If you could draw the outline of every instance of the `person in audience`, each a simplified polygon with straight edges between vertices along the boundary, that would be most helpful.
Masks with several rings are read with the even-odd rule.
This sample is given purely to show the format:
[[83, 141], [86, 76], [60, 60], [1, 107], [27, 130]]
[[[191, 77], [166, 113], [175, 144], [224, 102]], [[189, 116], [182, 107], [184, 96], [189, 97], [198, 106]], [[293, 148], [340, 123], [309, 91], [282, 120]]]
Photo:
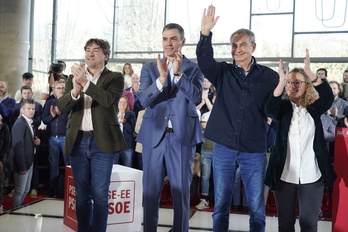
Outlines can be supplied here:
[[135, 101], [135, 97], [134, 96], [130, 91], [124, 90], [123, 95], [123, 96], [127, 97], [128, 104], [129, 106], [129, 110], [132, 111], [133, 111]]
[[137, 118], [138, 115], [138, 111], [142, 109], [142, 107], [140, 103], [138, 98], [140, 83], [140, 78], [138, 74], [134, 73], [131, 78], [132, 85], [128, 88], [125, 90], [131, 92], [133, 94], [134, 98], [133, 110], [132, 110], [135, 114]]
[[[214, 142], [208, 139], [205, 139], [201, 146], [200, 153], [201, 175], [201, 197], [200, 202], [199, 204], [195, 206], [198, 210], [202, 210], [210, 207], [209, 205], [209, 201], [210, 195], [209, 197], [210, 180], [212, 165], [212, 161]], [[209, 111], [208, 111], [201, 116], [201, 122], [202, 132], [204, 133], [207, 124], [209, 119], [212, 107], [213, 106], [211, 106]], [[207, 82], [205, 77], [203, 87], [203, 91], [202, 95], [203, 95], [205, 90], [204, 87], [209, 88], [210, 88], [211, 83], [208, 80]], [[210, 104], [214, 103], [216, 96], [216, 94], [214, 94]], [[210, 84], [209, 86], [207, 85], [208, 81]], [[209, 101], [210, 103], [210, 100], [206, 100]]]
[[[326, 141], [326, 147], [329, 153], [329, 155], [331, 159], [331, 163], [333, 164], [333, 159], [334, 155], [333, 144], [334, 143], [336, 126], [333, 121], [332, 117], [330, 117], [327, 113], [323, 113], [320, 118], [323, 128], [325, 143]], [[324, 218], [323, 214], [321, 209], [320, 209], [318, 217], [319, 220], [323, 220]]]
[[157, 230], [159, 205], [166, 171], [169, 180], [172, 193], [174, 212], [173, 232], [189, 231], [190, 205], [190, 187], [192, 180], [192, 166], [195, 154], [195, 148], [196, 144], [203, 142], [203, 138], [195, 104], [201, 100], [203, 85], [203, 76], [196, 64], [183, 56], [181, 50], [186, 41], [183, 28], [179, 24], [171, 23], [164, 26], [162, 33], [162, 45], [165, 56], [162, 60], [159, 53], [156, 61], [145, 63], [140, 73], [140, 92], [138, 96], [141, 105], [146, 108], [142, 124], [136, 140], [143, 145], [142, 155], [143, 161], [143, 180], [144, 232], [152, 232]]
[[343, 115], [343, 117], [339, 119], [337, 123], [337, 127], [348, 127], [348, 107], [345, 107]]
[[56, 82], [59, 82], [59, 80], [64, 79], [66, 80], [68, 77], [68, 75], [64, 74], [64, 72], [66, 68], [66, 64], [63, 60], [59, 60], [55, 63], [52, 63], [49, 68], [49, 75], [48, 79], [49, 87], [49, 92], [50, 94], [53, 90], [54, 92], [53, 88]]
[[13, 162], [14, 168], [13, 167], [14, 174], [14, 182], [15, 186], [13, 194], [12, 203], [12, 207], [15, 208], [21, 206], [27, 193], [29, 192], [30, 188], [31, 179], [33, 174], [33, 166], [35, 154], [36, 146], [40, 145], [41, 141], [37, 136], [33, 124], [33, 118], [36, 112], [35, 107], [35, 102], [33, 98], [22, 99], [21, 103], [20, 115], [13, 125], [11, 133], [12, 135]]
[[327, 74], [327, 70], [324, 68], [319, 68], [318, 70], [317, 68], [316, 76], [321, 79], [323, 80], [325, 79], [326, 81], [328, 76]]
[[348, 102], [346, 100], [342, 99], [339, 96], [340, 91], [341, 93], [341, 87], [339, 83], [335, 81], [330, 81], [329, 83], [332, 90], [334, 96], [334, 100], [331, 107], [330, 108], [327, 113], [331, 116], [336, 126], [338, 119], [343, 117], [343, 112], [345, 108], [346, 107], [348, 106]]
[[199, 68], [216, 89], [217, 95], [204, 135], [209, 139], [215, 142], [213, 158], [214, 200], [213, 231], [228, 231], [230, 211], [232, 203], [232, 192], [236, 169], [239, 166], [246, 193], [250, 214], [249, 231], [264, 231], [266, 222], [264, 199], [264, 180], [267, 161], [266, 152], [266, 117], [264, 111], [264, 106], [268, 97], [279, 83], [279, 77], [277, 73], [268, 67], [258, 64], [256, 60], [252, 55], [256, 48], [255, 36], [253, 32], [247, 29], [240, 29], [234, 32], [230, 38], [233, 63], [218, 62], [214, 59], [212, 43], [212, 30], [220, 17], [215, 17], [215, 6], [211, 5], [203, 12], [201, 23], [201, 35], [196, 51]]
[[[142, 144], [140, 142], [136, 142], [135, 151], [137, 158], [138, 166], [137, 164], [138, 169], [143, 170], [142, 153]], [[145, 110], [143, 107], [138, 113], [138, 115], [136, 121], [134, 132], [135, 132], [135, 138], [139, 132], [143, 120], [143, 116], [145, 112]]]
[[211, 82], [207, 79], [209, 78], [204, 78], [203, 89], [202, 95], [202, 99], [200, 103], [195, 107], [199, 110], [200, 110], [202, 116], [205, 112], [211, 111], [213, 105], [212, 101], [214, 94], [214, 93]]
[[[270, 97], [265, 107], [267, 116], [278, 120], [278, 124], [276, 137], [275, 146], [271, 151], [271, 155], [267, 171], [265, 182], [274, 193], [276, 201], [278, 216], [278, 231], [295, 231], [296, 213], [296, 206], [298, 201], [299, 209], [299, 224], [302, 231], [317, 231], [318, 216], [321, 207], [324, 185], [328, 186], [332, 186], [336, 176], [327, 151], [320, 116], [327, 111], [332, 104], [334, 98], [331, 90], [329, 84], [318, 77], [311, 71], [309, 52], [307, 48], [304, 63], [304, 68], [293, 68], [286, 77], [283, 68], [283, 63], [280, 59], [278, 72], [280, 76], [279, 84]], [[286, 91], [286, 97], [282, 98], [284, 87]]]
[[[10, 132], [12, 128], [11, 117], [13, 110], [14, 107], [16, 103], [15, 99], [12, 98], [7, 95], [8, 88], [6, 82], [2, 81], [0, 81], [0, 114], [2, 117], [2, 122], [8, 126]], [[3, 182], [3, 193], [8, 195], [11, 191], [10, 187], [11, 177], [12, 176], [11, 171], [10, 162], [7, 162], [9, 154], [9, 149], [7, 153], [2, 159], [4, 179]]]
[[52, 86], [53, 91], [55, 98], [47, 101], [44, 107], [42, 119], [43, 123], [47, 125], [46, 130], [46, 134], [49, 138], [49, 158], [50, 166], [49, 189], [46, 197], [55, 197], [59, 195], [56, 191], [58, 185], [59, 173], [59, 168], [61, 156], [65, 166], [66, 165], [70, 164], [68, 156], [64, 154], [64, 147], [66, 136], [66, 127], [68, 119], [68, 113], [61, 113], [57, 107], [57, 103], [58, 99], [62, 96], [65, 88], [65, 84], [56, 82]]
[[11, 130], [12, 126], [11, 120], [10, 120], [13, 109], [16, 103], [15, 99], [12, 98], [7, 95], [7, 92], [8, 88], [6, 82], [2, 81], [0, 81], [0, 113], [3, 119], [2, 120], [4, 123], [8, 125], [10, 130]]
[[[64, 87], [66, 82], [67, 77], [65, 77], [65, 75], [63, 76], [59, 76], [56, 82], [54, 83], [53, 84], [53, 88], [55, 84], [56, 86], [56, 83], [60, 83], [64, 84]], [[45, 104], [50, 100], [53, 99], [57, 98], [56, 97], [54, 93], [54, 91], [52, 91], [49, 97], [46, 99]], [[45, 105], [44, 106], [45, 108]]]
[[132, 84], [132, 83], [131, 79], [133, 74], [134, 74], [134, 71], [131, 64], [129, 63], [125, 63], [123, 67], [123, 72], [122, 70], [124, 77], [124, 89], [125, 89], [129, 88]]
[[[33, 77], [34, 77], [32, 73], [28, 72], [27, 72], [22, 75], [22, 77], [23, 85], [28, 86], [32, 89], [32, 98], [36, 101], [41, 101], [41, 91], [35, 90], [33, 84]], [[21, 89], [19, 89], [15, 94], [14, 100], [15, 98], [16, 103], [18, 103], [20, 102], [22, 98]]]
[[63, 96], [58, 99], [58, 110], [62, 113], [69, 113], [69, 119], [66, 132], [66, 139], [64, 149], [64, 153], [70, 156], [70, 161], [76, 193], [76, 214], [78, 226], [78, 231], [106, 231], [107, 227], [108, 211], [108, 196], [110, 181], [115, 153], [125, 149], [126, 145], [116, 117], [117, 113], [117, 106], [116, 104], [122, 95], [124, 88], [124, 79], [122, 73], [110, 71], [106, 66], [110, 57], [110, 45], [108, 41], [97, 38], [91, 38], [85, 43], [84, 50], [84, 58], [87, 65], [75, 63], [71, 69], [72, 74], [68, 78]]
[[126, 149], [116, 153], [115, 155], [114, 164], [121, 164], [128, 167], [133, 167], [133, 157], [135, 145], [134, 131], [135, 127], [136, 120], [134, 112], [130, 111], [129, 106], [128, 99], [126, 96], [122, 96], [119, 100], [118, 105], [118, 112], [117, 116], [119, 125], [126, 143], [127, 145]]
[[343, 74], [343, 82], [341, 84], [342, 89], [341, 98], [342, 98], [347, 101], [348, 101], [348, 69], [344, 71]]
[[0, 113], [0, 213], [4, 213], [3, 204], [4, 184], [5, 177], [4, 172], [6, 162], [6, 158], [8, 151], [10, 147], [11, 140], [11, 136], [10, 131], [8, 125], [1, 121], [4, 119], [2, 117]]
[[[26, 99], [33, 99], [33, 92], [31, 87], [27, 85], [25, 85], [21, 87], [21, 101], [15, 105], [11, 118], [12, 120], [13, 125], [17, 119], [20, 115], [21, 110], [22, 106], [21, 102]], [[37, 156], [34, 156], [33, 171], [31, 181], [31, 185], [30, 198], [37, 198], [39, 185], [39, 174], [38, 163], [37, 165], [38, 160]], [[34, 116], [32, 119], [35, 132], [36, 135], [40, 134], [39, 133], [39, 129], [38, 129], [41, 124], [42, 116], [42, 105], [34, 100], [35, 110]]]

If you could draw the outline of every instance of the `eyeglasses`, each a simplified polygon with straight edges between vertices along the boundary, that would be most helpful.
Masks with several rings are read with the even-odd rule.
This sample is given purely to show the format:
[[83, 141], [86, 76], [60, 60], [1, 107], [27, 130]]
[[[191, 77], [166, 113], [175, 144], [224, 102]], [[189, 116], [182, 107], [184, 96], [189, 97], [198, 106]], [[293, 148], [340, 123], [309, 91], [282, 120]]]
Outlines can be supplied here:
[[293, 84], [295, 88], [300, 88], [304, 82], [305, 83], [307, 82], [305, 81], [293, 81], [295, 82], [290, 81], [286, 81], [285, 86], [287, 87], [291, 87], [292, 83]]
[[60, 90], [64, 90], [66, 88], [62, 87], [57, 87], [54, 89]]

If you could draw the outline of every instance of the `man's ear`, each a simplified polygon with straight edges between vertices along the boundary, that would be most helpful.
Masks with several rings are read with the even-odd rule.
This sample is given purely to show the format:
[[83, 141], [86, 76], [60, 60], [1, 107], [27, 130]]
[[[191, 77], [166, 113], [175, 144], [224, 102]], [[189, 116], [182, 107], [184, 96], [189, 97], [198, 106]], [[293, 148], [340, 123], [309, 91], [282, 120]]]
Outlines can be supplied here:
[[254, 43], [252, 47], [253, 47], [252, 52], [254, 52], [256, 48], [256, 43]]
[[184, 46], [186, 41], [186, 38], [183, 38], [182, 42], [182, 46]]

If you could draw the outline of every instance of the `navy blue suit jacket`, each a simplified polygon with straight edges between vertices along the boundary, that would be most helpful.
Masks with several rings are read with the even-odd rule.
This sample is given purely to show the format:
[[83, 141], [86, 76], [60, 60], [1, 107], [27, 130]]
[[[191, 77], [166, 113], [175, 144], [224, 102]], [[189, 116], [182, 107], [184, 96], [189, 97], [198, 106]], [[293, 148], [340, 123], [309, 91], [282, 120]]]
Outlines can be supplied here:
[[[204, 141], [195, 104], [201, 101], [203, 85], [203, 75], [199, 69], [197, 64], [183, 57], [182, 70], [183, 74], [176, 84], [172, 83], [169, 89], [169, 79], [165, 82], [162, 93], [157, 87], [156, 81], [159, 76], [157, 65], [157, 61], [146, 63], [141, 70], [140, 81], [140, 91], [138, 98], [142, 106], [147, 108], [144, 115], [142, 124], [136, 140], [146, 146], [154, 147], [159, 144], [163, 135], [169, 119], [171, 120], [175, 136], [180, 144], [188, 146], [195, 145]], [[170, 73], [167, 77], [170, 78]]]
[[16, 103], [14, 98], [6, 97], [5, 99], [0, 102], [0, 114], [1, 114], [3, 118], [3, 122], [7, 124], [9, 127], [9, 129], [11, 129], [13, 124], [12, 123], [10, 119], [10, 118], [12, 114], [13, 109]]

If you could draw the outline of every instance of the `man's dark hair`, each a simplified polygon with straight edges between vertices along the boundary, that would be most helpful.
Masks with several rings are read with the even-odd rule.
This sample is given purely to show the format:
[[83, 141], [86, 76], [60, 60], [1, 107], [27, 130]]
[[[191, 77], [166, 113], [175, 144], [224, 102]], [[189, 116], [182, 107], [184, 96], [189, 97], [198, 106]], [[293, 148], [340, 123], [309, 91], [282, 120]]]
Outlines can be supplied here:
[[[87, 48], [87, 47], [94, 43], [100, 46], [100, 47], [103, 51], [104, 56], [105, 55], [109, 55], [108, 56], [110, 59], [110, 45], [108, 41], [101, 39], [96, 38], [93, 38], [89, 39], [86, 43], [84, 47], [85, 52]], [[104, 64], [106, 65], [107, 64], [109, 59], [108, 60], [106, 60]]]
[[56, 62], [64, 66], [64, 69], [66, 67], [66, 63], [62, 60], [59, 60]]
[[324, 71], [326, 78], [327, 76], [327, 70], [324, 68], [321, 68], [317, 69], [317, 74], [318, 72], [319, 71]]
[[182, 39], [186, 38], [185, 37], [184, 29], [178, 24], [174, 23], [170, 23], [166, 25], [165, 25], [162, 31], [162, 33], [166, 30], [177, 29], [179, 31], [181, 38]]
[[32, 88], [29, 86], [25, 85], [21, 87], [20, 91], [22, 94], [23, 90], [30, 90], [32, 93]]
[[21, 102], [21, 108], [24, 108], [25, 104], [35, 104], [35, 100], [33, 99], [23, 99]]
[[27, 80], [28, 79], [32, 79], [33, 78], [33, 74], [29, 72], [27, 72], [23, 74], [22, 77], [23, 79]]

